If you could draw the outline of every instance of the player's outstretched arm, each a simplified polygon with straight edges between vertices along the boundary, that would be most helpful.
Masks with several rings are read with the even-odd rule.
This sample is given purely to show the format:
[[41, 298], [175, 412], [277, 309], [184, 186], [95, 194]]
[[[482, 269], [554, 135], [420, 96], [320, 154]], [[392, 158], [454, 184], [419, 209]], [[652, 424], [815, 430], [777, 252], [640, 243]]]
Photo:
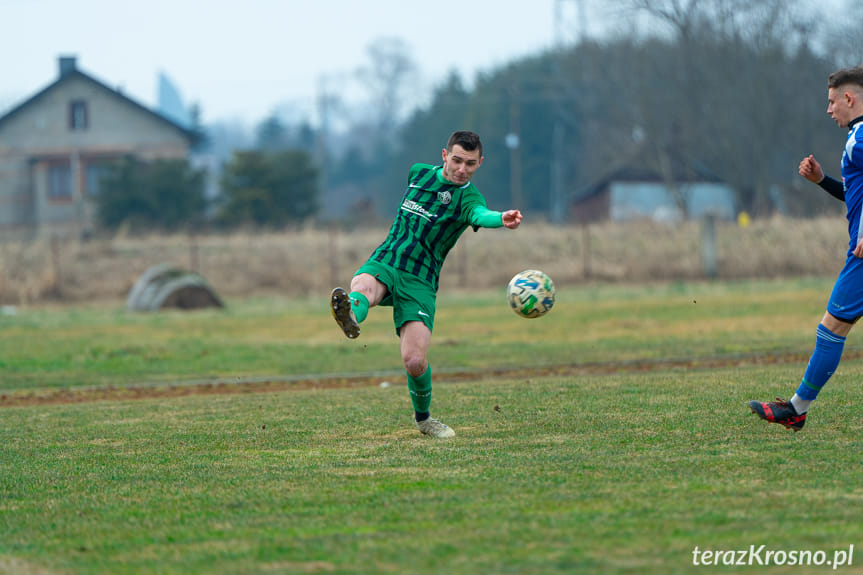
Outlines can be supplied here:
[[470, 225], [474, 226], [475, 230], [481, 228], [499, 228], [504, 226], [510, 229], [516, 229], [522, 220], [522, 215], [520, 211], [516, 210], [510, 210], [503, 212], [490, 210], [484, 206], [475, 206], [470, 210], [469, 221]]
[[509, 210], [503, 212], [501, 217], [504, 227], [510, 229], [514, 229], [518, 228], [522, 220], [522, 213], [518, 210]]

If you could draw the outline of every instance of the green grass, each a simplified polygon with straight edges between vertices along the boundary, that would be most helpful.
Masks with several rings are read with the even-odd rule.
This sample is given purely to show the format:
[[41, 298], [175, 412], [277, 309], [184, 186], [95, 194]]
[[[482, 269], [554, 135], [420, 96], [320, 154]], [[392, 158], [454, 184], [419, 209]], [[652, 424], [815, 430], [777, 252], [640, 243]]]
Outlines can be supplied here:
[[[335, 328], [327, 306], [327, 294], [303, 300], [261, 299], [230, 302], [226, 311], [175, 312], [144, 314], [127, 312], [120, 304], [87, 307], [26, 309], [16, 316], [0, 318], [0, 392], [138, 383], [297, 377], [309, 374], [358, 373], [402, 373], [397, 344], [388, 307], [373, 310], [358, 342], [347, 341]], [[823, 312], [830, 283], [820, 280], [799, 280], [792, 282], [744, 282], [728, 284], [674, 284], [640, 288], [602, 285], [561, 289], [553, 313], [539, 320], [525, 320], [508, 311], [502, 291], [476, 294], [441, 294], [430, 360], [437, 369], [458, 370], [530, 365], [573, 364], [799, 352], [813, 344], [815, 325]]]
[[[543, 320], [502, 319], [497, 296], [448, 296], [440, 306], [434, 363], [442, 368], [452, 358], [457, 367], [613, 361], [615, 356], [644, 359], [725, 357], [729, 365], [715, 369], [652, 368], [605, 375], [486, 377], [479, 368], [473, 381], [436, 380], [433, 408], [459, 435], [445, 442], [424, 438], [412, 427], [407, 389], [400, 379], [388, 388], [379, 386], [16, 407], [0, 409], [0, 573], [157, 573], [161, 574], [334, 573], [564, 574], [577, 573], [823, 573], [831, 567], [695, 567], [693, 549], [737, 550], [765, 544], [768, 549], [834, 552], [863, 544], [859, 512], [863, 491], [859, 481], [863, 360], [845, 360], [800, 434], [761, 422], [744, 406], [747, 400], [792, 392], [805, 364], [757, 362], [760, 353], [809, 353], [828, 286], [815, 281], [786, 284], [746, 284], [633, 288], [600, 286], [563, 292], [557, 308]], [[41, 349], [68, 335], [125, 330], [144, 351], [161, 325], [179, 339], [187, 327], [214, 356], [229, 348], [214, 326], [242, 335], [232, 358], [243, 358], [242, 371], [266, 371], [268, 352], [257, 352], [253, 342], [292, 340], [290, 345], [331, 354], [329, 359], [308, 359], [308, 372], [342, 372], [365, 356], [396, 345], [387, 321], [366, 330], [358, 341], [331, 340], [331, 317], [314, 332], [321, 312], [306, 302], [245, 302], [227, 313], [133, 317], [113, 310], [48, 310], [22, 314], [1, 329], [6, 351], [13, 351], [11, 332], [43, 329]], [[59, 385], [52, 372], [73, 369], [59, 361], [28, 382], [31, 390]], [[115, 385], [139, 380], [130, 363], [115, 370]], [[196, 372], [177, 361], [164, 374], [194, 378]], [[289, 319], [306, 330], [305, 339], [277, 329]], [[860, 573], [861, 556], [838, 572]], [[41, 364], [34, 344], [22, 354]], [[105, 347], [129, 345], [106, 338]]]

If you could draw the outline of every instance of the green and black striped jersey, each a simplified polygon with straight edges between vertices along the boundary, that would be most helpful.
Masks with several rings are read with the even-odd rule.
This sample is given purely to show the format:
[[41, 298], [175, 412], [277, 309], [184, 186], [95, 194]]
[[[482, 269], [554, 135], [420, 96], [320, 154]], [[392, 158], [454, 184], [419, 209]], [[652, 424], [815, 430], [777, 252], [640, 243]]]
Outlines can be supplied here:
[[445, 180], [441, 174], [442, 167], [418, 163], [412, 166], [409, 173], [408, 185], [397, 214], [386, 239], [372, 254], [371, 259], [407, 272], [427, 282], [437, 291], [441, 268], [448, 253], [465, 230], [472, 225], [478, 228], [477, 219], [480, 214], [488, 213], [485, 199], [471, 182], [460, 186]]

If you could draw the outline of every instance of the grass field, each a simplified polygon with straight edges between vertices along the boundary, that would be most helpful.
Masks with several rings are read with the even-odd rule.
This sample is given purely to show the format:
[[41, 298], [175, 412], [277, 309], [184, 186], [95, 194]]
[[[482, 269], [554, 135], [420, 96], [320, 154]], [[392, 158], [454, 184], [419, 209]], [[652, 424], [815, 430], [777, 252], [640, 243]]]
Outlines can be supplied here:
[[[805, 367], [830, 285], [829, 279], [774, 282], [581, 287], [561, 290], [553, 313], [539, 320], [522, 320], [506, 309], [502, 292], [441, 295], [431, 361], [436, 375], [433, 411], [458, 432], [450, 442], [423, 437], [412, 427], [410, 406], [388, 312], [374, 309], [359, 341], [348, 341], [335, 329], [324, 299], [231, 301], [227, 311], [133, 315], [116, 306], [27, 309], [0, 322], [0, 574], [165, 573], [547, 574], [552, 573], [786, 573], [863, 572], [860, 466], [863, 362], [851, 334], [842, 363], [800, 434], [762, 422], [747, 411], [746, 400], [791, 394]], [[731, 560], [754, 561], [753, 566], [723, 565]]]

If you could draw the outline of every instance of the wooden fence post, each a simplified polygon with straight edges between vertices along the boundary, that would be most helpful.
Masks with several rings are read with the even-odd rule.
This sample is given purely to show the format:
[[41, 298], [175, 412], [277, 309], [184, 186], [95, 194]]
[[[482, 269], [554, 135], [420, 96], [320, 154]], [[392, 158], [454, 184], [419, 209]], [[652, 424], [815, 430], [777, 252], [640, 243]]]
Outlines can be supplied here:
[[199, 249], [196, 235], [194, 231], [189, 231], [190, 266], [190, 270], [197, 273], [200, 273]]
[[716, 235], [716, 215], [708, 213], [704, 215], [701, 221], [701, 245], [702, 263], [705, 275], [712, 280], [718, 278], [718, 249]]
[[338, 228], [337, 224], [330, 224], [328, 228], [328, 253], [330, 280], [330, 286], [332, 287], [340, 285], [339, 280], [338, 244]]
[[56, 235], [52, 235], [50, 242], [51, 261], [52, 265], [53, 279], [53, 284], [52, 288], [56, 296], [62, 299], [62, 272], [60, 262], [61, 257], [60, 248], [60, 241]]
[[591, 255], [590, 232], [589, 225], [586, 221], [582, 226], [583, 246], [583, 272], [585, 281], [589, 280], [591, 276]]

